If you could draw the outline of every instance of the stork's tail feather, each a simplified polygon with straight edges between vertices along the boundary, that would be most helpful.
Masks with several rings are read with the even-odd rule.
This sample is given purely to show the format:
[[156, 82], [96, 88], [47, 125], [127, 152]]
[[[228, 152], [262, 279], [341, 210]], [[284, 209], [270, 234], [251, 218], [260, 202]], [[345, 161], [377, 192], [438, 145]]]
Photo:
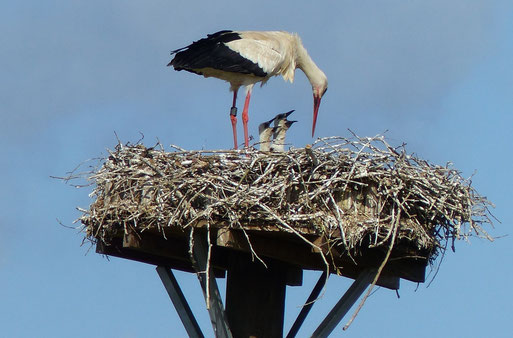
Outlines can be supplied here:
[[179, 52], [188, 48], [190, 46], [185, 46], [187, 47], [184, 47], [174, 50], [170, 52], [170, 55], [173, 55]]

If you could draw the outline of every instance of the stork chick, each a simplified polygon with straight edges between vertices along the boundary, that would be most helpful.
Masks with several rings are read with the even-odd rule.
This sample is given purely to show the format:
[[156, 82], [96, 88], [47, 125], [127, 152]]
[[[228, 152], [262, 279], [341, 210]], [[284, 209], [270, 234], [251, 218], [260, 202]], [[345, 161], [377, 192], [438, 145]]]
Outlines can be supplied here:
[[289, 121], [287, 120], [283, 122], [281, 126], [275, 127], [273, 129], [273, 143], [271, 147], [271, 151], [279, 152], [283, 152], [284, 151], [285, 139], [286, 133], [287, 131], [293, 123], [298, 122], [296, 121]]
[[265, 122], [264, 122], [259, 125], [259, 134], [260, 138], [259, 139], [260, 151], [270, 151], [271, 145], [271, 139], [273, 135], [273, 127], [271, 127], [271, 123], [276, 119], [274, 118], [270, 120]]

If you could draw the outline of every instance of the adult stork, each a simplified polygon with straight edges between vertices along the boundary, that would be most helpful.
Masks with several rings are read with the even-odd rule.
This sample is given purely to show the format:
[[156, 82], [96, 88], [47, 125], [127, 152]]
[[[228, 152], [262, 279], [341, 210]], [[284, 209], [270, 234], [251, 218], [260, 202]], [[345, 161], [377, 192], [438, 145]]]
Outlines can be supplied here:
[[208, 77], [214, 77], [230, 82], [230, 89], [233, 93], [233, 102], [230, 112], [234, 141], [234, 146], [237, 150], [237, 134], [236, 130], [237, 116], [236, 102], [238, 90], [242, 86], [246, 86], [246, 97], [242, 116], [244, 131], [245, 146], [249, 147], [248, 126], [248, 110], [252, 89], [255, 83], [259, 82], [263, 85], [273, 76], [282, 75], [284, 80], [293, 82], [295, 69], [299, 68], [304, 72], [311, 84], [314, 98], [312, 137], [315, 131], [316, 121], [321, 99], [327, 89], [327, 77], [317, 66], [308, 54], [298, 35], [282, 31], [241, 31], [223, 30], [196, 41], [189, 45], [171, 52], [174, 57], [167, 66], [173, 66], [176, 71], [184, 70]]

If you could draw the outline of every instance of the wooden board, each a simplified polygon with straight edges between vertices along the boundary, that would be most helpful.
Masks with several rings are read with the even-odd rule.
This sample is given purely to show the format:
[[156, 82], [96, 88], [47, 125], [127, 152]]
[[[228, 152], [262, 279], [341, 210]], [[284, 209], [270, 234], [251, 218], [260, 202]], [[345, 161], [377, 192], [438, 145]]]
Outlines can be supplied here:
[[[274, 236], [258, 231], [246, 231], [245, 235], [241, 230], [220, 228], [211, 230], [211, 241], [212, 245], [211, 262], [216, 277], [224, 277], [232, 261], [233, 254], [237, 252], [249, 254], [255, 253], [264, 261], [272, 259], [283, 263], [286, 274], [286, 285], [302, 285], [302, 269], [323, 271], [327, 269], [326, 264], [322, 257], [321, 252], [315, 252], [310, 245], [293, 234], [282, 233], [278, 236]], [[167, 266], [171, 268], [189, 272], [194, 271], [190, 261], [189, 250], [189, 231], [180, 231], [166, 232], [166, 238], [161, 234], [149, 231], [141, 233], [130, 233], [121, 238], [115, 238], [109, 245], [99, 242], [97, 246], [98, 253], [139, 261], [151, 264]], [[330, 273], [337, 273], [343, 276], [355, 279], [364, 268], [378, 268], [385, 255], [384, 251], [368, 249], [357, 256], [344, 254], [329, 255], [323, 246], [321, 237], [314, 235], [306, 235], [309, 241], [317, 243], [324, 252], [330, 266]], [[409, 258], [411, 259], [392, 260], [386, 265], [377, 284], [386, 288], [399, 289], [399, 279], [402, 278], [416, 282], [424, 282], [427, 262], [421, 259]], [[196, 229], [195, 231], [205, 231], [205, 229]], [[259, 260], [254, 256], [255, 261]]]

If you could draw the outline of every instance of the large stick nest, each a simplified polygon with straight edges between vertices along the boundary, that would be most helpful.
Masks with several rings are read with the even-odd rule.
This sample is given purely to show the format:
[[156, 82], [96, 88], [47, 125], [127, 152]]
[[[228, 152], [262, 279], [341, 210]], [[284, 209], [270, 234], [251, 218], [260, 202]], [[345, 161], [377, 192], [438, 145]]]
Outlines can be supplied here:
[[265, 153], [253, 149], [217, 151], [187, 151], [173, 146], [174, 152], [165, 152], [159, 144], [151, 149], [139, 144], [118, 145], [102, 163], [101, 167], [87, 177], [96, 185], [91, 195], [95, 200], [81, 218], [88, 240], [109, 242], [112, 238], [126, 232], [128, 224], [140, 231], [152, 229], [164, 233], [168, 227], [193, 227], [200, 223], [242, 229], [250, 225], [262, 225], [262, 231], [271, 225], [280, 231], [298, 234], [315, 233], [335, 241], [349, 252], [359, 250], [362, 245], [387, 249], [396, 243], [407, 243], [409, 247], [428, 253], [426, 258], [433, 259], [451, 242], [474, 235], [491, 239], [482, 227], [486, 223], [491, 224], [488, 207], [492, 204], [474, 190], [470, 181], [463, 178], [457, 170], [431, 164], [405, 152], [404, 146], [391, 147], [382, 137], [349, 139], [337, 137], [319, 139], [310, 147], [294, 149], [281, 153]]

